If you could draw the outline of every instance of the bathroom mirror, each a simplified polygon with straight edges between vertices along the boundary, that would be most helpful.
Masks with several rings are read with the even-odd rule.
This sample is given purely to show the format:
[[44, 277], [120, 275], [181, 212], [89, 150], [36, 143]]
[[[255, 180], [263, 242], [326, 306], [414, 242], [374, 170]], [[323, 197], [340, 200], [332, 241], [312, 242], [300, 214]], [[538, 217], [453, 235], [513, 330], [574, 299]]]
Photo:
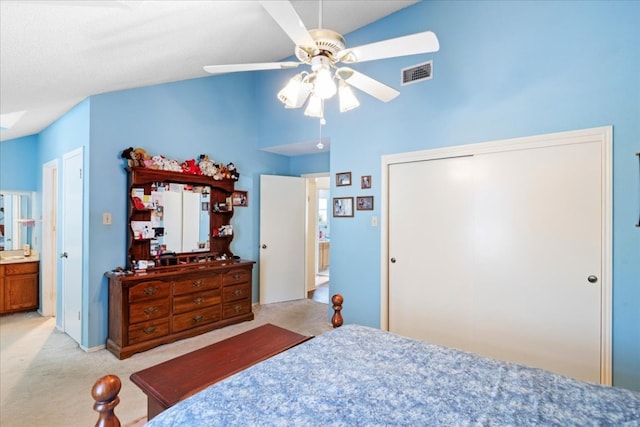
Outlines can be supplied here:
[[22, 250], [25, 244], [32, 245], [33, 229], [36, 221], [32, 218], [33, 212], [32, 192], [23, 192], [0, 190], [0, 250]]

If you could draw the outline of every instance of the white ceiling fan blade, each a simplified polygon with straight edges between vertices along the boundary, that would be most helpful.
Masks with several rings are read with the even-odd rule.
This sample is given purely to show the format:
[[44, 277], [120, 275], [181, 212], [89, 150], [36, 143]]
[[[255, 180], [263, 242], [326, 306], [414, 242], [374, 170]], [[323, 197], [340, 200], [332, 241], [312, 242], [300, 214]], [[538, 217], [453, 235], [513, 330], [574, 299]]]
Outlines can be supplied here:
[[281, 27], [294, 42], [299, 47], [311, 49], [312, 52], [317, 50], [317, 45], [309, 33], [293, 6], [289, 1], [280, 1], [266, 0], [260, 2], [263, 7]]
[[291, 61], [291, 62], [256, 63], [244, 64], [238, 64], [216, 65], [204, 66], [204, 70], [212, 74], [217, 74], [233, 72], [254, 71], [264, 70], [285, 69], [295, 68], [299, 66], [300, 63]]
[[342, 67], [335, 72], [339, 77], [346, 81], [352, 86], [384, 102], [388, 102], [398, 96], [400, 92], [374, 79], [347, 67]]
[[338, 53], [339, 60], [346, 63], [363, 62], [373, 60], [417, 54], [435, 52], [439, 50], [439, 44], [436, 34], [430, 31], [400, 37], [346, 49]]

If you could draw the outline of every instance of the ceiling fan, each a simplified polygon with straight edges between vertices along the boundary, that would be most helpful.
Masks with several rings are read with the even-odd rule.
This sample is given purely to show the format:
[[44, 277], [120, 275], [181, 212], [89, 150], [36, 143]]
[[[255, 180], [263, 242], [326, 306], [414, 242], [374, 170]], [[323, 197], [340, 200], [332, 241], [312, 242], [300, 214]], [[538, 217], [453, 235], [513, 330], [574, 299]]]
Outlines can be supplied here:
[[427, 31], [350, 48], [347, 48], [344, 36], [334, 31], [322, 28], [322, 4], [320, 0], [319, 6], [320, 10], [319, 29], [307, 30], [290, 1], [259, 1], [263, 7], [295, 43], [294, 53], [298, 61], [243, 64], [215, 65], [204, 66], [204, 70], [213, 74], [233, 72], [295, 68], [302, 64], [310, 64], [311, 72], [304, 71], [295, 75], [277, 95], [286, 108], [301, 108], [308, 99], [305, 115], [319, 118], [324, 122], [324, 101], [338, 93], [341, 112], [356, 108], [360, 104], [349, 86], [354, 87], [384, 102], [388, 102], [399, 95], [399, 91], [386, 85], [347, 66], [341, 65], [402, 56], [433, 52], [439, 51], [439, 43], [435, 33]]

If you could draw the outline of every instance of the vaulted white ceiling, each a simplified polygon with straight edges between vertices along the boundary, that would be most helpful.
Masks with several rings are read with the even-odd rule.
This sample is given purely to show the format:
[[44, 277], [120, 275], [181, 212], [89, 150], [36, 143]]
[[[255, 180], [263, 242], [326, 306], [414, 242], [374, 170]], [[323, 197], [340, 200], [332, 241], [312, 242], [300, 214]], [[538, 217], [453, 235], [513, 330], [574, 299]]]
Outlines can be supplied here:
[[[2, 129], [0, 141], [38, 133], [81, 101], [92, 95], [119, 90], [208, 76], [202, 67], [206, 65], [278, 61], [293, 54], [293, 43], [258, 2], [245, 0], [228, 1], [216, 0], [183, 1], [117, 0], [86, 1], [74, 0], [0, 0], [0, 111], [4, 127], [12, 118], [15, 123], [10, 129]], [[322, 4], [322, 26], [345, 34], [417, 2], [394, 0], [324, 0]], [[318, 27], [320, 7], [318, 1], [293, 0], [293, 5], [308, 29]]]

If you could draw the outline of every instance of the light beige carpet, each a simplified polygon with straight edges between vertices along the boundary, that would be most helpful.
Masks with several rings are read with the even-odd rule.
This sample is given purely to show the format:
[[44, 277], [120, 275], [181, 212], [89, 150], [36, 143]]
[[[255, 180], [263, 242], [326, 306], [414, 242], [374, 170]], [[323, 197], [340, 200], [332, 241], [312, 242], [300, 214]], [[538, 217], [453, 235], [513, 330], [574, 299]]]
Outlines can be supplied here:
[[121, 400], [115, 411], [123, 425], [139, 422], [146, 416], [146, 395], [128, 379], [132, 373], [264, 324], [272, 323], [306, 335], [318, 335], [331, 329], [328, 305], [310, 300], [301, 300], [292, 302], [254, 306], [255, 320], [234, 325], [194, 337], [158, 347], [121, 361], [105, 349], [89, 353], [82, 350], [70, 337], [55, 328], [55, 318], [45, 318], [34, 312], [17, 314], [0, 317], [0, 426], [5, 427], [17, 427], [94, 426], [97, 419], [97, 413], [93, 411], [92, 386], [98, 378], [106, 374], [117, 374], [122, 381]]

